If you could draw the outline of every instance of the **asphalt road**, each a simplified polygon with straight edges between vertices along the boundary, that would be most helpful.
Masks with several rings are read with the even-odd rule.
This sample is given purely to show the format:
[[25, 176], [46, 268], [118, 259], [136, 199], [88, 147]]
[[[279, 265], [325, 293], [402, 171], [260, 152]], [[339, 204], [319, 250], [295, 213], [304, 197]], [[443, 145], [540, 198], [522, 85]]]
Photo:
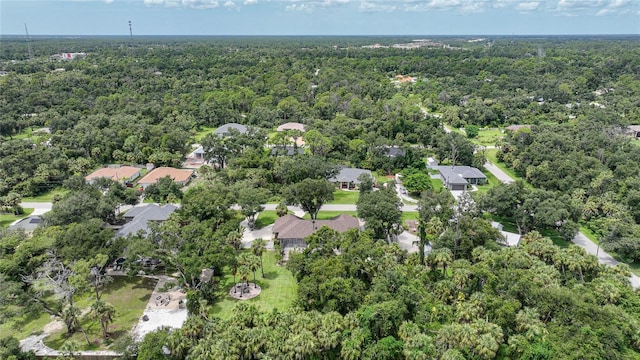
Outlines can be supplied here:
[[[597, 257], [600, 263], [610, 266], [614, 266], [619, 263], [611, 256], [602, 249], [601, 249], [587, 237], [583, 233], [579, 232], [574, 238], [572, 242], [576, 245], [581, 247], [586, 250], [586, 252]], [[493, 164], [487, 161], [485, 168], [500, 180], [505, 183], [511, 183], [515, 181], [512, 178]], [[640, 288], [640, 278], [632, 273], [629, 279], [632, 287], [635, 289]]]

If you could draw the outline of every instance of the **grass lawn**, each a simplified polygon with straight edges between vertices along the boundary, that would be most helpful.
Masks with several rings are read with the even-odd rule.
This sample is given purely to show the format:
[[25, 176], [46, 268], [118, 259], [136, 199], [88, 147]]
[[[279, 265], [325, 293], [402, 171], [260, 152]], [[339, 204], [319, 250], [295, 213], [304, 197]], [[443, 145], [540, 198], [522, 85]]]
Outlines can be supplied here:
[[492, 128], [484, 129], [480, 128], [479, 132], [477, 137], [473, 139], [469, 139], [474, 143], [486, 146], [490, 146], [495, 145], [497, 141], [503, 137], [501, 130], [497, 128]]
[[392, 175], [388, 175], [392, 177], [388, 177], [385, 175], [380, 175], [376, 172], [372, 172], [372, 174], [375, 180], [378, 187], [382, 187], [383, 185], [384, 184], [390, 181], [393, 181], [395, 177]]
[[201, 126], [199, 132], [198, 130], [194, 136], [195, 142], [198, 143], [208, 134], [216, 130], [218, 128], [214, 127], [209, 127]]
[[479, 185], [477, 186], [478, 190], [477, 193], [485, 193], [487, 192], [492, 188], [496, 186], [501, 183], [491, 172], [485, 170], [483, 172], [487, 178], [487, 182], [483, 185]]
[[34, 335], [42, 333], [44, 326], [53, 320], [54, 320], [51, 316], [43, 312], [42, 313], [32, 314], [19, 317], [14, 317], [7, 319], [3, 319], [2, 323], [0, 323], [0, 338], [4, 338], [10, 336], [12, 336], [20, 340], [32, 335]]
[[[263, 255], [263, 262], [265, 275], [264, 279], [258, 270], [256, 277], [258, 285], [262, 288], [261, 294], [255, 298], [248, 300], [235, 300], [228, 295], [228, 292], [234, 284], [233, 275], [229, 273], [221, 279], [221, 300], [216, 303], [212, 306], [212, 314], [218, 317], [225, 319], [229, 318], [232, 314], [232, 310], [238, 302], [245, 301], [263, 311], [271, 311], [272, 309], [285, 310], [290, 307], [297, 296], [297, 284], [291, 272], [284, 267], [276, 265], [276, 255], [274, 251], [266, 251]], [[253, 281], [253, 273], [250, 280]]]
[[338, 190], [333, 193], [334, 199], [330, 202], [326, 204], [356, 204], [359, 198], [359, 191]]
[[[615, 259], [620, 262], [629, 265], [630, 269], [635, 275], [640, 276], [640, 262], [632, 262], [615, 253], [607, 252], [610, 255]], [[579, 229], [581, 233], [585, 235], [588, 239], [592, 241], [593, 243], [598, 244], [599, 242], [598, 236], [585, 226], [581, 226]]]
[[[111, 284], [105, 289], [102, 299], [114, 306], [117, 312], [113, 322], [109, 326], [109, 331], [111, 334], [110, 342], [123, 335], [128, 333], [137, 322], [142, 314], [145, 307], [157, 282], [155, 279], [139, 277], [130, 278], [125, 276], [116, 276]], [[90, 350], [106, 348], [107, 344], [103, 344], [101, 329], [99, 322], [83, 319], [81, 323], [87, 334], [92, 345], [88, 346], [81, 332], [75, 334], [70, 337], [66, 337], [66, 331], [62, 330], [51, 335], [45, 339], [45, 344], [55, 349], [59, 349], [64, 343], [70, 340], [75, 342], [84, 349]], [[89, 307], [93, 301], [93, 296], [87, 296], [76, 302], [77, 306], [84, 309]]]
[[[277, 217], [277, 212], [274, 210], [265, 210], [261, 212], [260, 212], [256, 220], [256, 229], [259, 229], [272, 224], [277, 220], [278, 216]], [[289, 210], [288, 213], [293, 215], [293, 211]]]
[[[327, 220], [333, 218], [342, 214], [346, 214], [351, 215], [355, 217], [357, 217], [357, 211], [322, 211], [322, 210], [318, 212], [317, 219], [320, 220]], [[309, 220], [310, 220], [310, 217], [308, 213], [306, 213], [303, 218]]]
[[23, 214], [17, 216], [10, 213], [0, 213], [0, 228], [4, 228], [7, 227], [16, 220], [24, 218], [30, 215], [34, 210], [33, 208], [23, 208]]
[[25, 197], [23, 198], [23, 202], [50, 202], [53, 200], [54, 196], [58, 195], [62, 196], [66, 194], [68, 190], [61, 187], [58, 187], [46, 193], [33, 197]]
[[435, 191], [439, 191], [439, 190], [444, 188], [444, 186], [442, 180], [438, 178], [431, 178], [431, 182], [432, 186]]

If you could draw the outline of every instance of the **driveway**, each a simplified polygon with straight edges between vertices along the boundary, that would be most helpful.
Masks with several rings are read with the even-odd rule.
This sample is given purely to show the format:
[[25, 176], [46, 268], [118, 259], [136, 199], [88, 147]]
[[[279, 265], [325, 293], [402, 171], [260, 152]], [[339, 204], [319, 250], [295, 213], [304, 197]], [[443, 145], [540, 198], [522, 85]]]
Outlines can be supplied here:
[[30, 215], [41, 215], [51, 210], [52, 208], [52, 203], [50, 202], [23, 202], [19, 205], [24, 208], [33, 208], [34, 210], [32, 214]]
[[497, 179], [506, 184], [515, 182], [513, 178], [512, 178], [507, 174], [491, 162], [487, 161], [484, 165], [485, 169], [486, 169], [494, 175]]

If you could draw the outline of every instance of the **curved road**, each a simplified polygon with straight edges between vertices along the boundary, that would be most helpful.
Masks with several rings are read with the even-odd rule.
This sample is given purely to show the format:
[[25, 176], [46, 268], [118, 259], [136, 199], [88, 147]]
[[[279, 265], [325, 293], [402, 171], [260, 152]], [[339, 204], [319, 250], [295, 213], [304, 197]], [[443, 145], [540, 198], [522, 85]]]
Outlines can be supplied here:
[[[619, 262], [594, 243], [582, 233], [578, 232], [573, 240], [574, 244], [581, 247], [586, 250], [586, 252], [597, 257], [600, 263], [611, 266], [615, 266]], [[515, 181], [512, 178], [492, 163], [491, 162], [487, 162], [484, 167], [503, 183], [511, 183]], [[640, 288], [640, 277], [639, 277], [632, 273], [629, 279], [632, 287], [636, 289]]]

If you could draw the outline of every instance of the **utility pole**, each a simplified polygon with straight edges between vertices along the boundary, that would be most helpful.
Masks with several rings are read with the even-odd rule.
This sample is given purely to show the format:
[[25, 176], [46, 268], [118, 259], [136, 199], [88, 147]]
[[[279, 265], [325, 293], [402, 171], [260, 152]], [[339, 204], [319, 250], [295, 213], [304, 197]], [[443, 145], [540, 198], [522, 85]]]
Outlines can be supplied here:
[[26, 40], [28, 49], [29, 59], [33, 59], [33, 54], [31, 45], [31, 41], [27, 26], [26, 22], [24, 25], [25, 29], [26, 37]]
[[128, 22], [130, 34], [130, 46], [132, 50], [133, 48], [133, 39], [132, 26], [132, 22], [130, 19]]

